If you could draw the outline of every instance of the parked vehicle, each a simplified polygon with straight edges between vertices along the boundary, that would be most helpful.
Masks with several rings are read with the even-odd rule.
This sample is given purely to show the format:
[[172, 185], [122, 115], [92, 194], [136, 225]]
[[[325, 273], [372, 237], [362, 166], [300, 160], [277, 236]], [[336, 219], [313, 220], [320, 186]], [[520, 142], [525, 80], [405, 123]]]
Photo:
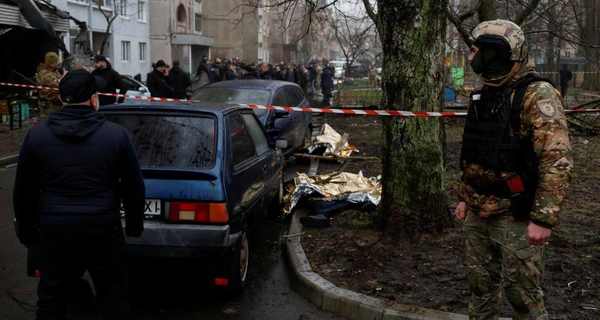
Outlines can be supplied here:
[[190, 104], [186, 106], [105, 106], [100, 109], [107, 119], [123, 126], [129, 131], [141, 165], [146, 187], [146, 213], [145, 230], [140, 238], [126, 238], [127, 250], [130, 256], [171, 257], [206, 257], [215, 261], [213, 284], [233, 292], [240, 292], [246, 283], [250, 251], [247, 233], [259, 214], [278, 213], [283, 195], [283, 180], [284, 158], [280, 149], [288, 143], [283, 139], [272, 144], [256, 115], [248, 108], [222, 104]]
[[[140, 82], [130, 77], [121, 74], [122, 80], [127, 88], [127, 95], [142, 96], [147, 97], [151, 96], [150, 92], [147, 86]], [[147, 100], [131, 98], [125, 98], [123, 104], [146, 104]], [[117, 88], [117, 93], [119, 90]]]
[[334, 76], [335, 79], [339, 79], [344, 78], [345, 68], [346, 63], [347, 62], [343, 61], [334, 60], [329, 62], [329, 65], [333, 65], [335, 67]]
[[[193, 95], [192, 100], [197, 100], [205, 102], [231, 103], [282, 106], [309, 107], [309, 102], [301, 88], [296, 84], [283, 81], [259, 80], [234, 80], [214, 83], [201, 88]], [[270, 140], [274, 142], [282, 138], [289, 142], [288, 148], [284, 149], [284, 154], [287, 158], [294, 152], [310, 144], [312, 132], [312, 114], [307, 112], [292, 112], [281, 110], [253, 109], [268, 133]]]

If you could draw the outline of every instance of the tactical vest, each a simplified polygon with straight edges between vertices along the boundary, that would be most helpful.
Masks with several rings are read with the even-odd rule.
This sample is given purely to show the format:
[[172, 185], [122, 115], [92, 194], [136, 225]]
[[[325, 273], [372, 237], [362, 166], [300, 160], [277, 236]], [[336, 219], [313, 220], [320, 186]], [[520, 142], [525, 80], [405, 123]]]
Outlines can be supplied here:
[[[486, 87], [471, 94], [471, 100], [464, 129], [460, 166], [463, 170], [463, 160], [469, 163], [475, 163], [494, 170], [509, 172], [527, 172], [531, 164], [531, 157], [533, 153], [533, 145], [531, 137], [520, 135], [521, 120], [520, 115], [524, 94], [531, 83], [539, 81], [546, 81], [553, 85], [551, 81], [536, 74], [532, 74], [525, 77], [508, 86], [500, 88]], [[514, 96], [511, 104], [511, 96], [514, 92]]]

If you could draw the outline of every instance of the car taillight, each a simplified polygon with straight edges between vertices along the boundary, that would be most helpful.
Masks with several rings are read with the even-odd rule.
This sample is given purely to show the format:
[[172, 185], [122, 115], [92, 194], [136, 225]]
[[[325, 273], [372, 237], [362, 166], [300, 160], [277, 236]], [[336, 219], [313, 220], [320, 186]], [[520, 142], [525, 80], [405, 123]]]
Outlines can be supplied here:
[[228, 215], [226, 205], [225, 203], [206, 203], [184, 202], [171, 202], [169, 212], [169, 221], [175, 222], [210, 223], [228, 223]]

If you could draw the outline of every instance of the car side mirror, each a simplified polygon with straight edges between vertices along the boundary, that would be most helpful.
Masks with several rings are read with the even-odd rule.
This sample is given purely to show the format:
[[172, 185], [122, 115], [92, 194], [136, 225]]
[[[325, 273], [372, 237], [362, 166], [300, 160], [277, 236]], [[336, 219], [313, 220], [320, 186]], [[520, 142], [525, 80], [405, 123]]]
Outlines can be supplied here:
[[285, 118], [289, 117], [290, 114], [289, 111], [283, 110], [276, 110], [275, 113], [275, 118]]
[[284, 139], [278, 139], [275, 144], [275, 147], [279, 149], [286, 149], [288, 146], [288, 141]]
[[145, 87], [139, 87], [138, 91], [140, 91], [142, 93], [148, 92], [147, 91]]

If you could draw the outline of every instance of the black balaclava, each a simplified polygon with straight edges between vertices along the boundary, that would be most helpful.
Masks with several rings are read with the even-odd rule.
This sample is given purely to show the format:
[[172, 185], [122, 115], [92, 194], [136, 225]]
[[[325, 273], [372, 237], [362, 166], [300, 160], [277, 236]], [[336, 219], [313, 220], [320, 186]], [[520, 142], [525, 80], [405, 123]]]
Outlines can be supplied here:
[[477, 74], [481, 74], [484, 79], [497, 79], [509, 74], [514, 64], [514, 62], [500, 55], [496, 47], [481, 46], [473, 58], [471, 64], [473, 71]]

